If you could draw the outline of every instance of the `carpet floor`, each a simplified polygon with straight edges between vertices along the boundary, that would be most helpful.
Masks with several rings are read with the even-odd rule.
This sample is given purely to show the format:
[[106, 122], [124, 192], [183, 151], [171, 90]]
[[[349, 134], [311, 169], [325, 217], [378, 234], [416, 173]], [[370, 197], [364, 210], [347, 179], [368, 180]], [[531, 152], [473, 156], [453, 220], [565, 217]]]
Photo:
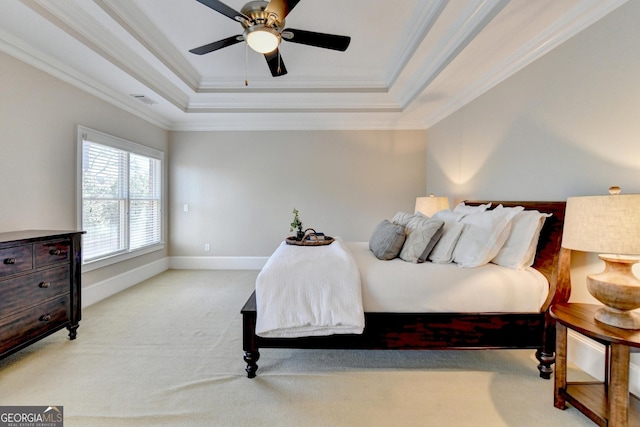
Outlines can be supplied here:
[[[122, 426], [534, 426], [592, 426], [591, 422], [573, 407], [562, 411], [553, 407], [553, 381], [539, 379], [533, 350], [451, 351], [372, 351], [262, 349], [257, 379], [247, 379], [244, 371], [240, 309], [252, 291], [257, 271], [218, 271], [170, 270], [85, 309], [76, 341], [68, 341], [65, 329], [11, 356], [0, 361], [0, 405], [63, 406], [65, 427]], [[586, 378], [585, 374], [573, 368], [569, 373], [571, 380]]]

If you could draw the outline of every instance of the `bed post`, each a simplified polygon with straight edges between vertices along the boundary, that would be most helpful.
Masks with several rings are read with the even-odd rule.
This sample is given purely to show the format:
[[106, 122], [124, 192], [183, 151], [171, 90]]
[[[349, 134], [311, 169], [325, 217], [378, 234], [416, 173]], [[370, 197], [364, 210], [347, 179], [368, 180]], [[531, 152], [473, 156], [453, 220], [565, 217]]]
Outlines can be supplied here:
[[552, 366], [555, 362], [555, 344], [550, 344], [550, 342], [555, 340], [555, 324], [550, 316], [548, 312], [545, 315], [545, 325], [543, 335], [543, 347], [536, 351], [536, 357], [539, 362], [537, 367], [539, 371], [539, 376], [544, 379], [550, 379], [553, 372]]
[[560, 248], [557, 264], [557, 269], [550, 282], [550, 296], [544, 305], [545, 313], [545, 325], [543, 335], [543, 347], [536, 352], [536, 357], [540, 363], [538, 366], [541, 378], [550, 379], [553, 370], [551, 366], [555, 363], [555, 341], [556, 337], [555, 320], [549, 315], [549, 309], [552, 304], [567, 302], [571, 293], [570, 267], [571, 261], [571, 251], [564, 248]]
[[245, 349], [243, 358], [247, 365], [245, 369], [248, 378], [255, 378], [258, 367], [257, 363], [256, 363], [259, 359], [260, 355], [259, 351], [246, 351]]
[[245, 369], [248, 378], [255, 378], [258, 367], [257, 362], [259, 360], [260, 356], [256, 340], [255, 330], [257, 314], [256, 314], [255, 291], [245, 304], [241, 311], [243, 318], [243, 346], [244, 354], [243, 358], [247, 365]]

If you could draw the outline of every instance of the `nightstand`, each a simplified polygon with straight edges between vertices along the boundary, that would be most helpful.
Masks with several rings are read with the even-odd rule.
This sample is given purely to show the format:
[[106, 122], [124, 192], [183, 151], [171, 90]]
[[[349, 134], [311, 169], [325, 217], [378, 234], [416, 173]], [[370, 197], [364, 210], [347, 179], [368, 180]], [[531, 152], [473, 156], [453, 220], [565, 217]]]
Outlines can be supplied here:
[[[556, 321], [556, 358], [554, 404], [555, 408], [564, 409], [568, 402], [600, 426], [610, 426], [621, 427], [631, 425], [640, 425], [640, 404], [637, 398], [629, 395], [628, 387], [629, 381], [629, 363], [631, 351], [637, 352], [640, 347], [640, 331], [622, 329], [603, 324], [594, 319], [594, 313], [601, 306], [592, 304], [565, 303], [553, 305], [550, 310], [550, 314]], [[567, 329], [573, 330], [605, 346], [605, 377], [603, 382], [567, 382]]]

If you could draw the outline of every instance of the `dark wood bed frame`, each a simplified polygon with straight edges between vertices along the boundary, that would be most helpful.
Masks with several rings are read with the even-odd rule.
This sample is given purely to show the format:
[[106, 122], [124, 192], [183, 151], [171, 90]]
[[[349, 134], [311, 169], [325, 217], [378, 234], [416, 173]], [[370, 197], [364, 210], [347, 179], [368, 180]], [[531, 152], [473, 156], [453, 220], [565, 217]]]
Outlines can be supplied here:
[[[361, 335], [355, 334], [297, 338], [263, 338], [255, 334], [256, 316], [255, 291], [248, 299], [241, 311], [243, 318], [243, 348], [248, 378], [256, 377], [260, 348], [340, 349], [535, 349], [540, 377], [549, 379], [553, 371], [552, 365], [555, 361], [555, 322], [548, 313], [551, 304], [568, 301], [571, 290], [569, 271], [570, 265], [570, 251], [561, 248], [561, 242], [566, 202], [508, 202], [492, 201], [492, 208], [500, 204], [506, 207], [517, 206], [552, 214], [545, 222], [540, 236], [534, 267], [548, 278], [550, 287], [548, 296], [539, 313], [365, 313], [365, 329]], [[488, 201], [465, 201], [470, 205], [477, 205]]]

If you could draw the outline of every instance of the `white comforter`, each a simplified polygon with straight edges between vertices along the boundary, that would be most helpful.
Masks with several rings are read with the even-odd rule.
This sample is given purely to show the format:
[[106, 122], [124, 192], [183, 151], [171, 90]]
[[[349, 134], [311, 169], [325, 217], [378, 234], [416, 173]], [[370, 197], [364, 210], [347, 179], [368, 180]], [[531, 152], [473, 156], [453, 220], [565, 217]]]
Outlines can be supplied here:
[[454, 263], [440, 264], [428, 262], [417, 264], [406, 262], [398, 258], [390, 261], [379, 261], [369, 249], [367, 242], [344, 242], [345, 246], [350, 252], [359, 268], [362, 281], [362, 294], [363, 306], [366, 312], [450, 313], [475, 312], [530, 313], [539, 312], [548, 295], [549, 287], [547, 280], [541, 273], [532, 268], [517, 270], [492, 264], [474, 268], [463, 268]]
[[362, 333], [364, 326], [364, 314], [359, 270], [353, 258], [340, 241], [336, 240], [331, 245], [306, 247], [289, 245], [283, 242], [271, 256], [259, 274], [256, 281], [256, 301], [257, 307], [256, 334], [263, 337], [285, 337], [285, 338], [339, 334]]

